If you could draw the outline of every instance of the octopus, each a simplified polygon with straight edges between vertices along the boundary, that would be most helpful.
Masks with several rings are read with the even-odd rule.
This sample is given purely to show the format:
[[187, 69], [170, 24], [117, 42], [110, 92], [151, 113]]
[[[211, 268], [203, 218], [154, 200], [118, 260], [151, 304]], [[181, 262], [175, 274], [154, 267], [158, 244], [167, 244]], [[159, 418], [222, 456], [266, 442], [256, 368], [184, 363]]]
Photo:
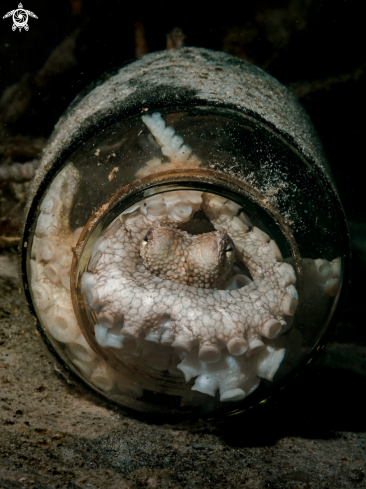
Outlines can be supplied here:
[[[241, 206], [221, 196], [193, 190], [176, 190], [150, 196], [121, 213], [105, 230], [92, 247], [87, 268], [81, 278], [81, 291], [88, 309], [95, 312], [94, 332], [97, 343], [104, 348], [113, 348], [124, 362], [150, 368], [184, 378], [187, 383], [194, 379], [194, 384], [184, 387], [183, 403], [208, 403], [207, 396], [219, 397], [220, 402], [237, 401], [249, 395], [259, 384], [261, 379], [272, 381], [285, 356], [294, 352], [290, 339], [297, 331], [290, 327], [296, 310], [302, 316], [302, 304], [298, 307], [295, 272], [288, 258], [284, 263], [279, 247], [264, 230], [253, 225]], [[153, 385], [140, 385], [138, 381], [120, 375], [91, 349], [82, 333], [73, 310], [70, 293], [70, 266], [73, 250], [83, 228], [70, 229], [70, 212], [80, 176], [71, 163], [56, 176], [42, 203], [31, 254], [31, 288], [36, 307], [48, 333], [57, 341], [67, 345], [66, 350], [76, 368], [96, 386], [106, 392], [117, 391], [133, 397], [142, 397], [145, 389], [154, 389]], [[135, 173], [136, 177], [169, 169], [197, 167], [202, 163], [171, 127], [166, 127], [159, 113], [141, 117], [168, 161], [155, 158]], [[340, 260], [304, 259], [306, 292], [315, 294], [321, 308], [328, 304], [327, 297], [334, 297], [339, 290]]]
[[[249, 357], [264, 346], [262, 338], [273, 339], [289, 327], [289, 319], [295, 312], [297, 306], [296, 277], [292, 266], [282, 262], [281, 254], [276, 244], [267, 234], [251, 224], [247, 216], [239, 214], [240, 206], [219, 196], [195, 191], [180, 191], [185, 201], [177, 202], [176, 192], [154, 196], [117, 217], [93, 246], [87, 271], [83, 274], [81, 287], [89, 308], [95, 311], [99, 324], [95, 326], [100, 343], [109, 330], [119, 331], [122, 336], [136, 341], [147, 339], [187, 354], [198, 348], [198, 360], [207, 364], [219, 362], [223, 354]], [[248, 269], [253, 281], [242, 287], [230, 290], [224, 290], [225, 280], [232, 269], [235, 256]], [[201, 208], [217, 231], [192, 236], [180, 229]], [[186, 207], [179, 219], [171, 210], [180, 206]], [[154, 216], [149, 213], [150, 208], [155, 209]]]

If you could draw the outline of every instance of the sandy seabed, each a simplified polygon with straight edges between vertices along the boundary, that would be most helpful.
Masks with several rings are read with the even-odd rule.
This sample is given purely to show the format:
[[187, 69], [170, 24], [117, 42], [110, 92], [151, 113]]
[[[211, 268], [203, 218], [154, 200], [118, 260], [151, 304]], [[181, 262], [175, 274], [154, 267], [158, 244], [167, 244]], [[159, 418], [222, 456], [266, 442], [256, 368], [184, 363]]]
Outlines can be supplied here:
[[0, 488], [119, 488], [272, 488], [346, 488], [365, 487], [366, 441], [363, 394], [365, 382], [364, 347], [332, 343], [312, 368], [276, 402], [262, 408], [255, 413], [232, 418], [229, 422], [215, 424], [200, 420], [180, 421], [146, 417], [127, 412], [104, 401], [71, 378], [50, 354], [36, 330], [34, 323], [19, 292], [19, 282], [16, 276], [15, 252], [0, 255]]

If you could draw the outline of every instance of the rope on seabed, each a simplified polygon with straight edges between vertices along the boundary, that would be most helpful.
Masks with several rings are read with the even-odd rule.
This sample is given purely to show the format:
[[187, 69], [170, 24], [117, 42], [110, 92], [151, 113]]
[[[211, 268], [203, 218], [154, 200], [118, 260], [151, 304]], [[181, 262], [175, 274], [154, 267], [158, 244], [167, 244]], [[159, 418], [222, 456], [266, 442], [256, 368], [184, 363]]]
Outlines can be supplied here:
[[0, 182], [8, 181], [23, 182], [31, 180], [34, 176], [37, 169], [39, 165], [39, 159], [35, 159], [31, 161], [26, 163], [14, 163], [11, 165], [4, 164], [0, 165]]
[[[19, 163], [17, 162], [10, 165], [6, 164], [0, 165], [0, 182], [15, 182], [19, 183], [28, 181], [33, 179], [40, 162], [38, 159], [35, 159], [26, 163]], [[0, 249], [5, 248], [17, 246], [19, 244], [20, 238], [17, 236], [0, 236]]]

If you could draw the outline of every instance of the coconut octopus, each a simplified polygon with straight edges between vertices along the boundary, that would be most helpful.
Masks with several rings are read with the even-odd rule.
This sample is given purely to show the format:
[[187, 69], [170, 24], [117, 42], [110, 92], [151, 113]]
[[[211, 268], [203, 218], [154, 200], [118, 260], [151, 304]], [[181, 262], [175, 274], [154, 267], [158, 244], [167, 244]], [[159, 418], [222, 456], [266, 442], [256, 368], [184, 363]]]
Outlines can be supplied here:
[[[261, 377], [271, 381], [284, 356], [285, 348], [282, 334], [289, 328], [297, 306], [296, 276], [291, 265], [282, 261], [282, 256], [276, 244], [265, 232], [254, 226], [238, 204], [217, 195], [190, 190], [161, 193], [150, 197], [128, 209], [115, 219], [93, 246], [88, 267], [81, 280], [81, 289], [89, 309], [95, 311], [98, 322], [95, 326], [95, 337], [100, 346], [117, 348], [126, 353], [125, 358], [128, 362], [128, 354], [138, 356], [148, 343], [159, 347], [152, 355], [160, 356], [159, 369], [183, 373], [187, 382], [196, 377], [192, 390], [213, 396], [220, 390], [220, 401], [233, 401], [242, 399], [257, 387]], [[146, 164], [143, 174], [166, 169], [200, 165], [200, 161], [171, 127], [166, 127], [159, 113], [141, 117], [169, 162], [154, 159]], [[192, 235], [183, 229], [200, 209], [216, 231]], [[235, 259], [243, 265], [242, 270], [235, 265]], [[173, 366], [171, 362], [174, 355], [177, 360]], [[243, 274], [243, 267], [250, 273]], [[168, 359], [164, 364], [164, 354]]]
[[[194, 191], [177, 191], [154, 196], [129, 209], [117, 217], [93, 246], [87, 271], [83, 275], [81, 285], [88, 307], [96, 312], [98, 323], [95, 327], [96, 339], [103, 346], [118, 346], [109, 337], [120, 338], [119, 348], [123, 348], [127, 339], [138, 341], [145, 340], [157, 343], [163, 347], [170, 346], [180, 353], [182, 361], [178, 366], [188, 380], [198, 375], [195, 389], [213, 396], [219, 387], [222, 401], [243, 398], [253, 386], [244, 390], [243, 386], [252, 376], [250, 384], [259, 382], [258, 371], [272, 353], [277, 351], [276, 368], [265, 376], [272, 377], [283, 357], [283, 348], [277, 348], [266, 340], [272, 340], [289, 328], [289, 319], [295, 312], [297, 306], [296, 277], [292, 266], [282, 262], [281, 254], [275, 242], [265, 233], [251, 223], [238, 204], [216, 195]], [[201, 207], [217, 231], [192, 235], [181, 229]], [[247, 267], [253, 281], [241, 274], [233, 275], [232, 270], [235, 256]], [[210, 364], [212, 372], [226, 371], [225, 381], [205, 382], [203, 376], [209, 378]], [[228, 382], [228, 372], [236, 369], [241, 373], [234, 382]]]
[[[259, 384], [261, 379], [272, 380], [280, 365], [286, 369], [284, 357], [297, 356], [290, 338], [297, 335], [295, 329], [284, 335], [290, 327], [298, 302], [293, 265], [284, 262], [277, 244], [262, 230], [255, 227], [239, 205], [218, 195], [190, 190], [177, 190], [154, 195], [125, 210], [107, 228], [92, 248], [87, 269], [81, 277], [81, 290], [88, 308], [95, 312], [94, 338], [102, 348], [111, 348], [126, 363], [165, 372], [170, 375], [184, 377], [186, 382], [193, 381], [183, 389], [182, 404], [210, 404], [207, 395], [223, 401], [238, 401], [250, 394]], [[69, 224], [71, 208], [80, 177], [77, 169], [71, 164], [59, 172], [42, 203], [33, 242], [30, 262], [32, 295], [47, 332], [57, 341], [66, 344], [66, 351], [74, 365], [96, 386], [106, 392], [116, 392], [135, 397], [142, 397], [145, 389], [155, 389], [153, 384], [141, 385], [139, 381], [119, 374], [91, 349], [81, 331], [73, 309], [70, 293], [71, 246], [75, 246], [83, 228], [72, 230]], [[136, 172], [136, 178], [164, 170], [200, 167], [201, 161], [159, 114], [141, 117], [166, 159], [154, 158]], [[328, 305], [328, 298], [337, 295], [340, 284], [340, 260], [307, 259], [303, 260], [306, 303], [317, 303], [316, 313]], [[301, 303], [297, 311], [303, 316]], [[175, 395], [168, 388], [165, 393]], [[302, 338], [296, 343], [301, 348]]]

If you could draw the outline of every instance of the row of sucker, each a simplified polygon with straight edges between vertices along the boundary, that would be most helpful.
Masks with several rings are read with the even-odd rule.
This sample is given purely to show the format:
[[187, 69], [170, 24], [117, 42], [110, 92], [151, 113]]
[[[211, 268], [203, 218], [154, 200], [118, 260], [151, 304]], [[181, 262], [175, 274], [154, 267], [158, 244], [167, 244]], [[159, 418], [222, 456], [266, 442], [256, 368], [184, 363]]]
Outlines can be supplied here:
[[163, 159], [155, 157], [150, 160], [135, 173], [136, 177], [140, 178], [153, 173], [164, 171], [173, 170], [198, 168], [202, 161], [193, 153], [192, 148], [185, 144], [182, 137], [178, 135], [173, 127], [167, 126], [165, 121], [159, 112], [156, 112], [151, 115], [147, 115], [142, 116], [142, 120], [151, 133], [165, 158], [169, 162], [163, 162]]
[[70, 165], [59, 173], [52, 183], [41, 204], [31, 251], [30, 269], [31, 289], [34, 302], [43, 327], [58, 342], [63, 344], [69, 357], [77, 369], [95, 386], [105, 392], [111, 392], [115, 395], [126, 395], [137, 398], [143, 396], [143, 389], [134, 382], [127, 379], [123, 379], [101, 358], [91, 349], [81, 331], [74, 312], [70, 292], [70, 271], [72, 259], [72, 249], [76, 244], [83, 228], [72, 231], [69, 225], [69, 218], [70, 210], [79, 179], [79, 175], [74, 166]]

